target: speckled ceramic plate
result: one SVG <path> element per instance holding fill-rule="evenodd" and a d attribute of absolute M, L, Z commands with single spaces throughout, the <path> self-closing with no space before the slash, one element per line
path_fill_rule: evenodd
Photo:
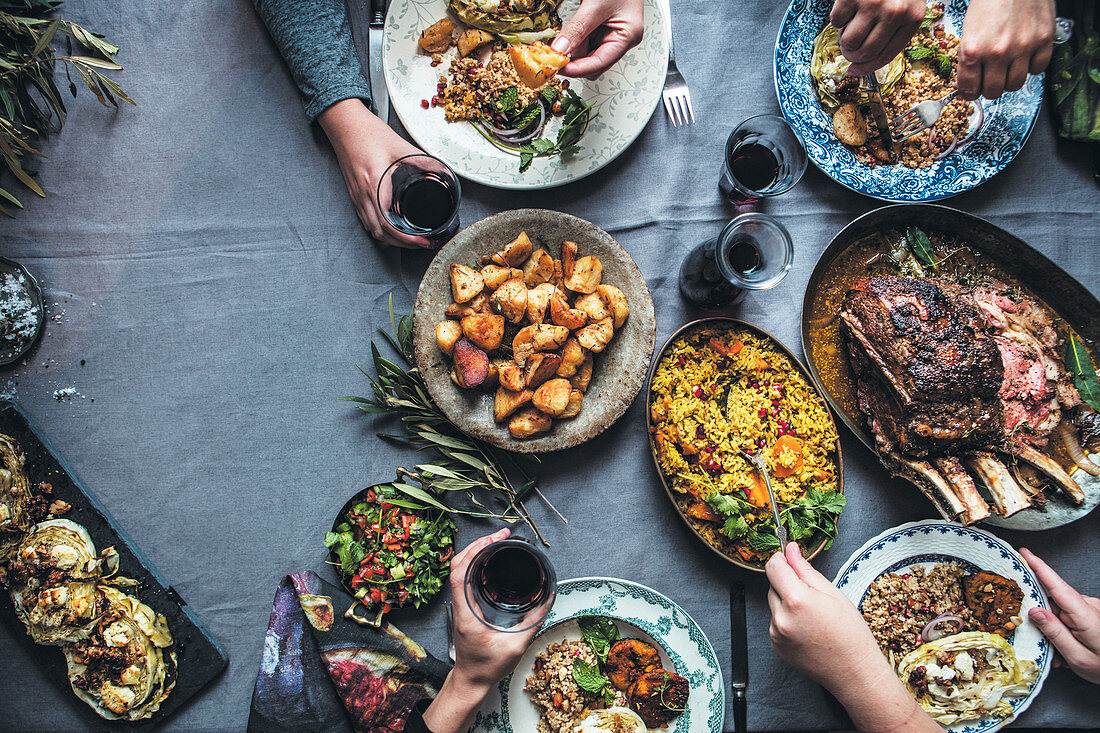
<path fill-rule="evenodd" d="M 24 357 L 38 341 L 41 336 L 45 320 L 45 305 L 41 288 L 37 280 L 23 264 L 0 256 L 0 277 L 11 275 L 17 279 L 21 279 L 33 308 L 36 325 L 33 333 L 30 337 L 11 344 L 0 338 L 0 367 L 4 367 L 14 364 Z"/>
<path fill-rule="evenodd" d="M 1053 653 L 1050 644 L 1028 617 L 1028 610 L 1033 607 L 1050 608 L 1045 591 L 1023 560 L 1010 545 L 986 531 L 941 521 L 925 520 L 894 527 L 871 539 L 848 559 L 833 582 L 857 607 L 861 605 L 872 582 L 884 573 L 901 571 L 913 565 L 931 566 L 940 562 L 956 561 L 971 570 L 991 571 L 1018 583 L 1024 594 L 1020 616 L 1025 620 L 1010 639 L 1018 658 L 1036 661 L 1039 667 L 1039 677 L 1027 695 L 1012 701 L 1013 715 L 1002 719 L 988 718 L 949 726 L 949 733 L 991 733 L 1008 724 L 1027 708 L 1038 695 L 1049 672 Z"/>
<path fill-rule="evenodd" d="M 596 81 L 570 79 L 571 88 L 592 104 L 597 113 L 579 143 L 581 150 L 565 161 L 557 156 L 536 159 L 527 171 L 519 174 L 519 157 L 498 149 L 486 140 L 468 123 L 446 123 L 442 108 L 422 108 L 422 100 L 432 98 L 441 75 L 446 75 L 453 49 L 439 66 L 431 67 L 429 56 L 418 52 L 417 42 L 421 32 L 446 15 L 447 0 L 393 0 L 389 6 L 383 38 L 383 66 L 392 107 L 415 142 L 425 151 L 442 159 L 464 178 L 490 186 L 509 189 L 543 189 L 575 181 L 602 168 L 624 151 L 639 136 L 660 100 L 668 59 L 668 18 L 659 0 L 645 0 L 645 24 L 643 41 Z M 579 2 L 566 0 L 558 10 L 563 19 L 571 16 Z M 549 124 L 547 137 L 554 138 L 560 120 Z"/>
<path fill-rule="evenodd" d="M 414 345 L 416 361 L 431 397 L 453 424 L 468 434 L 505 449 L 525 453 L 542 453 L 574 447 L 599 435 L 623 415 L 642 387 L 655 344 L 655 316 L 651 296 L 640 269 L 624 248 L 600 228 L 580 218 L 558 212 L 539 209 L 521 209 L 490 216 L 462 230 L 438 252 L 423 277 L 414 306 Z M 578 416 L 568 420 L 555 420 L 551 431 L 524 441 L 511 437 L 506 424 L 496 424 L 493 415 L 493 391 L 465 390 L 456 386 L 449 377 L 451 362 L 435 344 L 435 328 L 452 299 L 448 268 L 453 262 L 478 267 L 481 255 L 492 254 L 514 239 L 522 231 L 526 231 L 536 247 L 544 247 L 554 258 L 560 257 L 561 241 L 576 241 L 580 256 L 597 255 L 603 266 L 603 281 L 621 288 L 628 302 L 631 314 L 605 350 L 595 356 L 594 374 Z"/>
<path fill-rule="evenodd" d="M 774 58 L 774 71 L 777 96 L 785 118 L 802 137 L 809 159 L 827 175 L 853 191 L 885 201 L 916 202 L 944 199 L 976 187 L 1004 169 L 1023 147 L 1035 123 L 1042 102 L 1043 75 L 1030 76 L 1022 89 L 1005 95 L 996 101 L 982 100 L 986 120 L 976 138 L 961 149 L 926 169 L 913 169 L 900 165 L 882 165 L 871 168 L 857 161 L 852 151 L 835 138 L 830 117 L 821 106 L 809 73 L 814 38 L 827 23 L 834 0 L 793 0 L 778 34 Z M 969 0 L 947 0 L 945 11 L 945 26 L 958 35 Z"/>
<path fill-rule="evenodd" d="M 515 672 L 500 683 L 490 694 L 473 722 L 472 733 L 534 733 L 540 713 L 523 690 L 525 677 L 532 671 L 535 657 L 550 644 L 582 639 L 576 619 L 581 616 L 598 615 L 614 619 L 622 637 L 639 638 L 654 645 L 661 653 L 662 666 L 686 678 L 690 684 L 687 710 L 662 731 L 669 733 L 721 733 L 725 709 L 723 676 L 714 649 L 694 620 L 672 600 L 648 587 L 628 581 L 608 578 L 580 578 L 559 582 L 554 603 L 546 619 L 543 630 L 517 664 Z"/>

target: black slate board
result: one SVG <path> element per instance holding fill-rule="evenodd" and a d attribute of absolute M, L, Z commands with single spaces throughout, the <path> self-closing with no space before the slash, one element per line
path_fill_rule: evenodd
<path fill-rule="evenodd" d="M 64 517 L 82 525 L 89 531 L 98 551 L 113 545 L 120 555 L 120 575 L 140 581 L 139 587 L 127 590 L 156 611 L 165 615 L 174 640 L 178 661 L 178 676 L 175 688 L 150 719 L 138 722 L 108 721 L 100 717 L 73 693 L 68 681 L 64 657 L 60 648 L 35 644 L 16 615 L 7 592 L 0 593 L 0 619 L 13 630 L 30 656 L 37 660 L 53 683 L 72 704 L 92 731 L 147 730 L 160 724 L 221 673 L 228 664 L 228 655 L 177 592 L 133 543 L 98 500 L 73 473 L 48 440 L 15 403 L 0 400 L 0 432 L 14 438 L 25 454 L 24 470 L 33 486 L 41 482 L 53 484 L 52 498 L 68 502 L 73 507 Z"/>

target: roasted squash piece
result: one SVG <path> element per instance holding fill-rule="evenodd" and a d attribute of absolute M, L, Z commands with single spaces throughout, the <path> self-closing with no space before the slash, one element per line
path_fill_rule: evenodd
<path fill-rule="evenodd" d="M 492 41 L 494 37 L 489 33 L 480 29 L 470 28 L 463 32 L 459 37 L 456 43 L 459 54 L 464 57 L 469 55 L 478 48 Z"/>
<path fill-rule="evenodd" d="M 559 355 L 551 353 L 536 353 L 527 359 L 524 368 L 524 386 L 530 389 L 534 389 L 555 375 L 562 360 Z"/>
<path fill-rule="evenodd" d="M 495 290 L 500 287 L 503 283 L 512 278 L 512 269 L 491 263 L 482 267 L 481 272 L 485 287 L 491 290 Z"/>
<path fill-rule="evenodd" d="M 443 18 L 430 26 L 422 32 L 418 42 L 420 47 L 427 53 L 443 53 L 452 45 L 454 26 L 450 18 Z"/>
<path fill-rule="evenodd" d="M 550 309 L 551 319 L 554 324 L 565 327 L 571 331 L 579 329 L 585 326 L 587 322 L 587 316 L 585 312 L 581 310 L 569 308 L 566 301 L 559 292 L 555 291 L 550 300 Z"/>
<path fill-rule="evenodd" d="M 509 431 L 514 438 L 525 439 L 550 430 L 552 423 L 551 417 L 532 407 L 528 407 L 515 414 L 509 422 Z"/>
<path fill-rule="evenodd" d="M 576 389 L 582 392 L 586 392 L 593 376 L 594 364 L 594 359 L 592 353 L 586 352 L 584 359 L 574 375 L 570 379 L 571 384 Z"/>
<path fill-rule="evenodd" d="M 510 279 L 495 290 L 490 299 L 492 311 L 500 314 L 513 323 L 519 323 L 526 315 L 528 292 L 527 285 L 520 279 Z"/>
<path fill-rule="evenodd" d="M 540 284 L 549 282 L 554 273 L 554 260 L 544 249 L 538 249 L 533 252 L 523 265 L 524 280 L 528 287 L 532 288 Z"/>
<path fill-rule="evenodd" d="M 599 354 L 610 342 L 614 334 L 613 322 L 611 318 L 606 318 L 598 322 L 585 327 L 576 332 L 576 337 L 581 346 L 587 350 Z"/>
<path fill-rule="evenodd" d="M 520 233 L 517 237 L 500 251 L 494 254 L 491 258 L 494 263 L 512 268 L 518 268 L 526 261 L 533 251 L 533 245 L 525 231 Z"/>
<path fill-rule="evenodd" d="M 445 320 L 436 325 L 436 342 L 439 349 L 446 355 L 451 356 L 453 353 L 455 345 L 462 336 L 462 331 L 461 326 L 457 322 L 450 320 Z"/>
<path fill-rule="evenodd" d="M 486 352 L 476 346 L 466 339 L 459 339 L 454 346 L 453 355 L 457 383 L 464 388 L 471 388 L 480 386 L 486 379 L 489 369 L 489 361 Z"/>
<path fill-rule="evenodd" d="M 569 56 L 559 53 L 546 44 L 541 42 L 530 44 L 513 45 L 509 49 L 509 54 L 518 75 L 525 85 L 532 89 L 538 89 L 547 83 L 564 66 L 569 62 Z"/>
<path fill-rule="evenodd" d="M 597 289 L 597 293 L 601 299 L 606 305 L 613 319 L 613 325 L 616 330 L 622 327 L 629 315 L 629 307 L 624 293 L 616 286 L 601 283 Z"/>
<path fill-rule="evenodd" d="M 567 408 L 573 388 L 568 380 L 561 378 L 555 378 L 547 381 L 535 390 L 533 398 L 533 404 L 539 410 L 553 417 L 560 416 Z"/>
<path fill-rule="evenodd" d="M 602 280 L 602 264 L 596 256 L 586 256 L 578 259 L 574 265 L 572 275 L 567 275 L 565 281 L 566 288 L 575 292 L 589 294 L 595 292 Z"/>
<path fill-rule="evenodd" d="M 500 387 L 495 394 L 494 403 L 494 417 L 497 422 L 502 422 L 518 409 L 523 406 L 531 402 L 533 396 L 533 392 L 529 390 L 524 390 L 517 392 L 508 390 Z"/>
<path fill-rule="evenodd" d="M 464 336 L 475 345 L 487 352 L 495 350 L 500 346 L 504 333 L 504 324 L 505 320 L 503 316 L 491 314 L 475 314 L 461 319 L 461 329 Z"/>
<path fill-rule="evenodd" d="M 527 302 L 527 318 L 534 324 L 542 323 L 545 319 L 551 296 L 557 292 L 554 286 L 549 283 L 542 283 L 529 290 Z"/>
<path fill-rule="evenodd" d="M 524 369 L 511 360 L 502 362 L 499 366 L 499 382 L 500 386 L 510 391 L 516 392 L 520 392 L 525 389 L 527 385 L 524 375 Z"/>
<path fill-rule="evenodd" d="M 571 337 L 566 341 L 561 354 L 561 362 L 557 371 L 557 376 L 567 378 L 572 377 L 576 372 L 579 366 L 583 363 L 586 353 L 575 337 Z"/>
<path fill-rule="evenodd" d="M 464 265 L 452 264 L 450 268 L 450 277 L 454 302 L 461 304 L 468 302 L 481 293 L 484 287 L 484 282 L 480 273 Z"/>

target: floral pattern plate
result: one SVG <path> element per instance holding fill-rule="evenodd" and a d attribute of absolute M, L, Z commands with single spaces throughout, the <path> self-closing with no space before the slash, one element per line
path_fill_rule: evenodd
<path fill-rule="evenodd" d="M 949 733 L 991 733 L 1008 724 L 1027 708 L 1038 695 L 1051 667 L 1052 649 L 1045 637 L 1028 618 L 1027 613 L 1031 607 L 1050 608 L 1046 593 L 1024 561 L 1011 546 L 989 532 L 938 520 L 924 520 L 894 527 L 871 539 L 848 559 L 833 582 L 855 605 L 860 606 L 872 582 L 884 573 L 902 571 L 912 565 L 932 565 L 939 562 L 956 561 L 969 568 L 991 571 L 1018 583 L 1024 594 L 1020 615 L 1025 621 L 1015 632 L 1011 641 L 1018 657 L 1036 661 L 1040 670 L 1038 679 L 1027 696 L 1012 701 L 1013 714 L 1003 719 L 988 718 L 949 726 Z"/>
<path fill-rule="evenodd" d="M 689 679 L 690 689 L 687 710 L 665 729 L 668 733 L 722 733 L 725 708 L 724 685 L 721 670 L 713 647 L 693 619 L 680 607 L 665 596 L 645 586 L 625 580 L 593 577 L 560 581 L 556 597 L 539 635 L 517 665 L 516 670 L 493 690 L 475 718 L 471 733 L 534 733 L 540 713 L 523 690 L 525 678 L 532 670 L 535 657 L 551 643 L 582 638 L 576 620 L 579 616 L 600 615 L 615 619 L 622 636 L 643 639 L 661 650 L 662 666 Z"/>
<path fill-rule="evenodd" d="M 833 0 L 792 0 L 777 38 L 774 60 L 774 70 L 777 96 L 785 117 L 803 139 L 809 159 L 827 175 L 853 191 L 888 202 L 925 202 L 947 198 L 976 187 L 1004 169 L 1022 148 L 1033 128 L 1042 101 L 1043 75 L 1029 76 L 1025 86 L 994 101 L 981 99 L 986 121 L 977 136 L 967 145 L 926 169 L 911 169 L 901 165 L 881 165 L 871 168 L 857 161 L 852 151 L 839 142 L 833 134 L 831 119 L 819 103 L 809 72 L 814 38 L 828 21 Z M 945 25 L 956 35 L 960 31 L 968 0 L 947 0 L 945 11 Z"/>
<path fill-rule="evenodd" d="M 542 189 L 561 185 L 583 178 L 610 163 L 636 139 L 649 120 L 661 96 L 668 58 L 668 17 L 659 0 L 645 0 L 645 23 L 643 40 L 595 82 L 570 78 L 571 88 L 594 105 L 595 116 L 579 143 L 581 150 L 563 162 L 559 156 L 536 158 L 526 173 L 519 173 L 519 158 L 493 146 L 468 123 L 446 123 L 442 107 L 422 108 L 422 100 L 433 97 L 440 76 L 446 75 L 453 51 L 449 52 L 441 65 L 432 68 L 429 56 L 418 52 L 417 42 L 421 31 L 446 15 L 447 0 L 391 0 L 383 36 L 383 67 L 392 107 L 415 142 L 425 151 L 442 159 L 461 176 L 475 182 L 504 189 Z M 558 9 L 563 18 L 570 17 L 578 2 L 568 0 Z M 554 137 L 560 120 L 548 125 L 547 136 Z"/>

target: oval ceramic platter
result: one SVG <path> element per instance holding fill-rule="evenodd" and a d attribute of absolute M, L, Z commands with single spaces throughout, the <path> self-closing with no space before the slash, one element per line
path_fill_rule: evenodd
<path fill-rule="evenodd" d="M 926 169 L 911 169 L 903 165 L 881 165 L 871 168 L 857 161 L 852 151 L 839 142 L 833 134 L 831 118 L 820 104 L 809 71 L 814 39 L 828 21 L 833 0 L 792 0 L 777 37 L 774 59 L 774 72 L 777 96 L 785 117 L 803 139 L 808 157 L 827 175 L 851 190 L 883 201 L 900 202 L 934 201 L 956 195 L 979 185 L 1004 169 L 1022 148 L 1033 128 L 1042 101 L 1043 75 L 1029 76 L 1023 88 L 992 101 L 981 99 L 986 119 L 979 133 L 970 143 Z M 944 21 L 949 30 L 958 36 L 969 0 L 947 0 Z"/>
<path fill-rule="evenodd" d="M 430 66 L 430 57 L 419 51 L 417 42 L 422 31 L 447 15 L 447 0 L 393 0 L 388 8 L 383 41 L 383 68 L 393 108 L 414 141 L 425 151 L 440 158 L 464 178 L 486 185 L 506 189 L 543 189 L 572 182 L 599 170 L 617 157 L 639 136 L 659 102 L 667 66 L 669 25 L 667 14 L 659 0 L 645 0 L 645 27 L 642 41 L 596 81 L 569 79 L 571 88 L 592 104 L 595 114 L 579 144 L 582 150 L 563 161 L 559 156 L 536 158 L 527 172 L 519 173 L 519 158 L 492 145 L 467 122 L 446 123 L 442 107 L 422 107 L 422 100 L 432 98 L 441 76 L 446 76 L 453 50 L 448 52 L 439 66 Z M 570 17 L 580 2 L 568 0 L 558 8 L 562 19 Z M 555 137 L 560 120 L 548 125 L 546 137 Z"/>
<path fill-rule="evenodd" d="M 991 733 L 1008 724 L 1027 708 L 1038 695 L 1051 667 L 1053 653 L 1050 644 L 1028 617 L 1028 609 L 1035 607 L 1049 609 L 1049 603 L 1044 590 L 1023 560 L 1010 545 L 986 531 L 941 521 L 925 520 L 894 527 L 871 539 L 848 559 L 837 574 L 834 584 L 859 608 L 872 582 L 884 573 L 901 571 L 913 565 L 931 566 L 940 562 L 956 561 L 969 569 L 991 571 L 1018 583 L 1024 594 L 1020 616 L 1025 620 L 1010 639 L 1018 658 L 1035 661 L 1039 668 L 1039 677 L 1027 695 L 1012 701 L 1013 715 L 1003 719 L 988 718 L 949 726 L 950 733 Z"/>
<path fill-rule="evenodd" d="M 415 301 L 413 338 L 416 362 L 431 396 L 450 421 L 465 433 L 507 450 L 528 453 L 542 453 L 574 447 L 601 434 L 624 414 L 643 385 L 654 347 L 656 326 L 653 302 L 641 271 L 625 249 L 603 230 L 582 219 L 558 212 L 538 209 L 522 209 L 495 214 L 464 229 L 438 252 L 424 275 Z M 595 368 L 578 417 L 555 421 L 549 432 L 524 440 L 513 439 L 506 425 L 493 421 L 493 391 L 460 389 L 450 379 L 451 361 L 436 347 L 435 328 L 452 300 L 449 269 L 452 262 L 480 268 L 480 256 L 494 253 L 513 240 L 522 230 L 527 233 L 536 248 L 543 248 L 556 258 L 561 256 L 561 243 L 566 240 L 577 242 L 579 255 L 597 255 L 603 266 L 603 281 L 621 288 L 630 308 L 630 315 L 603 352 L 595 356 Z"/>
<path fill-rule="evenodd" d="M 1033 247 L 1007 231 L 983 219 L 949 207 L 930 203 L 884 206 L 859 217 L 840 230 L 820 257 L 809 279 L 802 306 L 802 343 L 809 371 L 838 416 L 869 450 L 875 451 L 875 439 L 857 402 L 855 378 L 850 368 L 845 337 L 835 313 L 846 292 L 859 275 L 846 270 L 859 247 L 884 229 L 915 226 L 930 232 L 945 232 L 966 240 L 967 246 L 1030 290 L 1091 345 L 1100 340 L 1100 302 L 1088 289 Z M 1076 469 L 1071 474 L 1086 493 L 1085 501 L 1075 506 L 1060 493 L 1050 499 L 1043 510 L 1026 509 L 1008 517 L 992 515 L 982 522 L 1015 530 L 1035 531 L 1058 527 L 1084 517 L 1100 505 L 1100 479 Z"/>
<path fill-rule="evenodd" d="M 625 580 L 606 578 L 581 578 L 562 581 L 558 584 L 554 603 L 544 623 L 544 628 L 518 663 L 515 671 L 492 691 L 473 722 L 472 733 L 534 733 L 540 713 L 523 689 L 526 676 L 532 672 L 535 657 L 550 644 L 582 638 L 576 619 L 582 616 L 604 616 L 614 619 L 622 637 L 639 638 L 654 645 L 661 653 L 662 666 L 686 678 L 690 684 L 687 710 L 662 731 L 670 733 L 721 733 L 725 710 L 723 676 L 713 647 L 696 623 L 681 607 L 665 596 L 645 586 Z"/>

